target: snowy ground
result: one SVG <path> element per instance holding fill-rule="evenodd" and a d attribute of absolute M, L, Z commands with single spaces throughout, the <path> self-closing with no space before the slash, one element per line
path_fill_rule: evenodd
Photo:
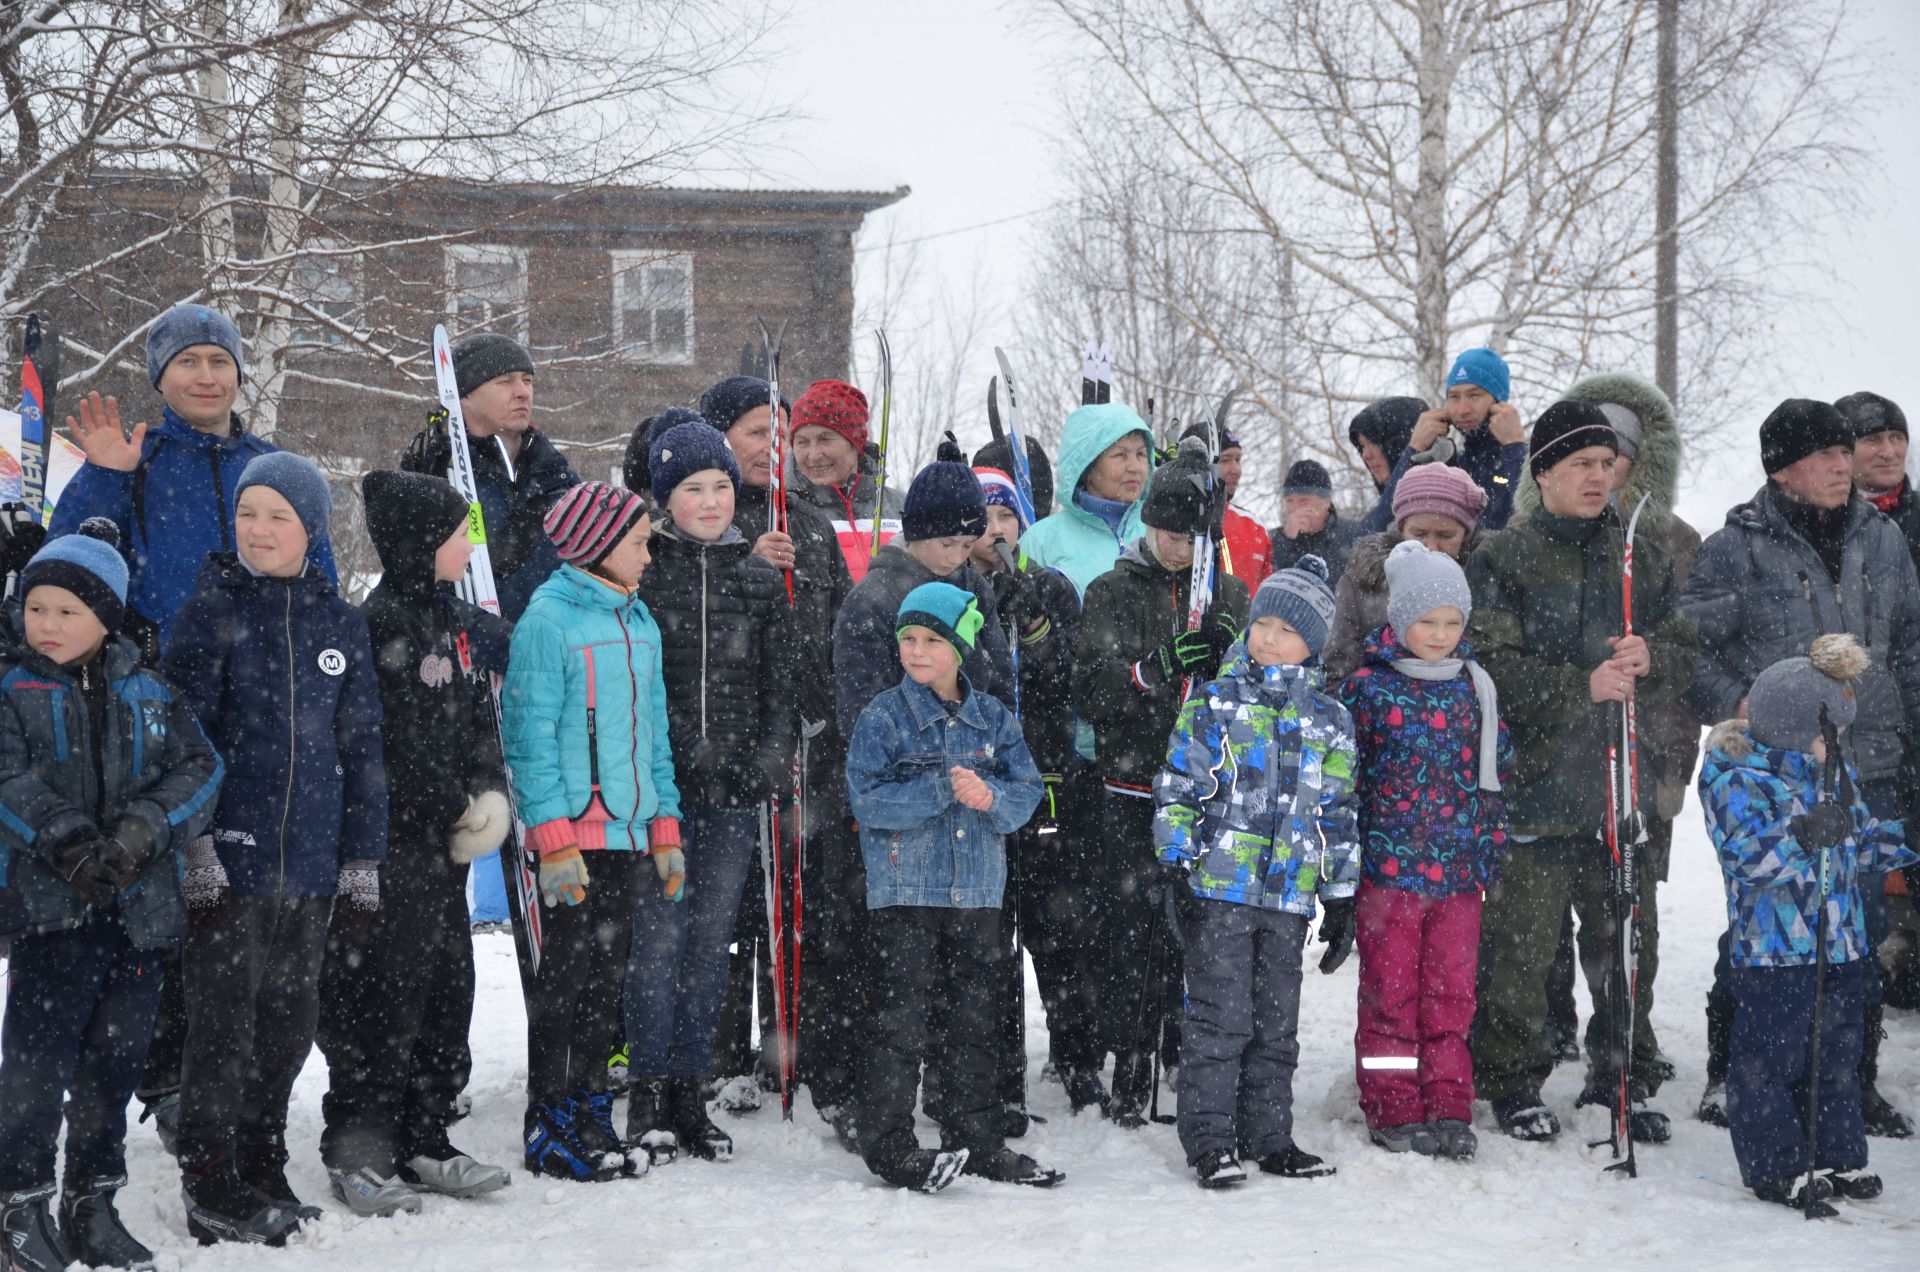
<path fill-rule="evenodd" d="M 1700 1090 L 1705 1031 L 1700 1010 L 1724 913 L 1718 875 L 1692 807 L 1682 820 L 1671 882 L 1662 888 L 1663 951 L 1655 1024 L 1680 1076 L 1655 1102 L 1674 1116 L 1675 1142 L 1643 1151 L 1637 1182 L 1603 1174 L 1604 1150 L 1588 1154 L 1584 1123 L 1546 1147 L 1501 1138 L 1479 1106 L 1480 1158 L 1466 1165 L 1396 1159 L 1368 1146 L 1354 1102 L 1351 1041 L 1356 1000 L 1353 963 L 1331 978 L 1310 971 L 1303 1009 L 1298 1141 L 1339 1164 L 1336 1178 L 1301 1183 L 1259 1177 L 1235 1192 L 1204 1195 L 1193 1186 L 1170 1126 L 1128 1133 L 1088 1118 L 1070 1119 L 1058 1085 L 1033 1081 L 1033 1106 L 1051 1121 L 1032 1130 L 1022 1146 L 1070 1175 L 1061 1188 L 1045 1193 L 965 1179 L 937 1197 L 882 1188 L 809 1111 L 782 1125 L 776 1107 L 725 1121 L 738 1146 L 730 1165 L 680 1161 L 639 1180 L 590 1187 L 537 1181 L 516 1167 L 511 1190 L 466 1204 L 430 1197 L 422 1216 L 356 1221 L 331 1202 L 316 1149 L 325 1069 L 317 1050 L 297 1086 L 290 1134 L 293 1185 L 331 1213 L 285 1252 L 195 1247 L 187 1236 L 176 1176 L 148 1127 L 133 1128 L 122 1211 L 133 1231 L 162 1249 L 162 1268 L 408 1269 L 413 1272 L 670 1266 L 679 1269 L 769 1268 L 1166 1269 L 1325 1258 L 1342 1267 L 1458 1267 L 1651 1266 L 1678 1257 L 1690 1268 L 1910 1266 L 1920 1222 L 1900 1229 L 1878 1216 L 1850 1226 L 1810 1223 L 1741 1193 L 1727 1135 L 1687 1116 Z M 473 1031 L 475 1116 L 454 1129 L 461 1146 L 492 1161 L 517 1163 L 524 1061 L 523 1018 L 509 939 L 478 936 L 479 999 Z M 1906 1110 L 1920 1109 L 1920 1016 L 1894 1012 L 1883 1060 L 1883 1090 Z M 1885 1214 L 1920 1213 L 1920 1143 L 1874 1140 L 1872 1160 L 1888 1182 Z M 1579 1066 L 1561 1066 L 1546 1093 L 1564 1120 L 1571 1119 Z M 1038 1008 L 1029 1021 L 1034 1055 L 1044 1054 Z"/>

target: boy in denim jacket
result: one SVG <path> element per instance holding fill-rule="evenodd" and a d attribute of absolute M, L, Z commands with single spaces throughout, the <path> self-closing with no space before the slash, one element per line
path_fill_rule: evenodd
<path fill-rule="evenodd" d="M 849 747 L 847 779 L 852 812 L 859 822 L 872 938 L 875 1011 L 860 1106 L 858 1140 L 869 1169 L 892 1185 L 934 1192 L 963 1172 L 1001 1181 L 1050 1186 L 1065 1177 L 1006 1147 L 997 1123 L 994 1055 L 1002 894 L 1006 877 L 1005 837 L 1024 825 L 1039 803 L 1044 787 L 1016 720 L 997 699 L 973 690 L 959 663 L 973 650 L 985 619 L 973 594 L 948 582 L 928 582 L 913 589 L 900 604 L 896 626 L 903 682 L 873 699 L 858 719 Z M 915 1138 L 913 1113 L 920 1062 L 929 1055 L 940 1068 L 945 1116 L 940 1153 L 922 1149 Z M 928 1020 L 935 1000 L 945 1004 L 944 1029 L 929 1054 Z"/>

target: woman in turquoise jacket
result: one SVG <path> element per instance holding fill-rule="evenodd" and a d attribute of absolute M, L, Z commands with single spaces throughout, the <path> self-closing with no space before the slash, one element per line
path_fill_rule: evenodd
<path fill-rule="evenodd" d="M 1020 546 L 1036 565 L 1055 568 L 1072 580 L 1082 597 L 1093 580 L 1113 568 L 1124 546 L 1145 534 L 1139 514 L 1152 464 L 1152 439 L 1147 423 L 1130 407 L 1118 402 L 1077 407 L 1066 419 L 1058 460 L 1058 488 L 1068 493 L 1059 510 L 1039 521 L 1024 535 Z"/>
<path fill-rule="evenodd" d="M 633 492 L 591 481 L 562 494 L 544 520 L 564 565 L 536 590 L 515 629 L 503 695 L 503 746 L 544 905 L 516 917 L 538 948 L 538 965 L 522 977 L 529 1025 L 528 1106 L 523 1144 L 528 1170 L 576 1180 L 608 1179 L 644 1170 L 648 1155 L 628 1156 L 614 1128 L 605 1057 L 621 1030 L 621 994 L 642 855 L 651 853 L 667 894 L 677 897 L 686 877 L 678 824 L 680 805 L 671 757 L 659 629 L 635 590 L 648 563 L 651 527 L 646 507 Z"/>

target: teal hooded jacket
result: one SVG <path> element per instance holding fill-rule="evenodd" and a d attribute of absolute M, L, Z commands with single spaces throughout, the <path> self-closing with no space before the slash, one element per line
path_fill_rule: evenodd
<path fill-rule="evenodd" d="M 1022 538 L 1021 547 L 1036 565 L 1054 568 L 1069 577 L 1082 597 L 1093 580 L 1114 567 L 1124 546 L 1143 536 L 1145 529 L 1140 516 L 1145 491 L 1128 509 L 1117 534 L 1104 519 L 1077 503 L 1086 470 L 1110 447 L 1134 431 L 1146 437 L 1151 452 L 1151 433 L 1145 421 L 1130 407 L 1120 402 L 1080 406 L 1067 417 L 1057 462 L 1057 490 L 1064 493 L 1059 509 L 1033 526 Z"/>

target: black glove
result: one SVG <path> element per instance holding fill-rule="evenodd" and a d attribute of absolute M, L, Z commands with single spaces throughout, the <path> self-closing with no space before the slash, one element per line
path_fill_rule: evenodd
<path fill-rule="evenodd" d="M 1239 638 L 1239 633 L 1235 630 L 1230 616 L 1210 607 L 1204 612 L 1200 627 L 1196 630 L 1206 637 L 1208 648 L 1209 670 L 1206 674 L 1210 678 L 1217 673 L 1229 650 Z"/>
<path fill-rule="evenodd" d="M 995 598 L 996 610 L 1011 627 L 1017 639 L 1046 616 L 1037 591 L 1029 576 L 1009 570 L 994 573 L 990 576 Z"/>
<path fill-rule="evenodd" d="M 1154 650 L 1135 665 L 1141 680 L 1150 687 L 1183 675 L 1205 675 L 1203 668 L 1212 654 L 1211 639 L 1202 627 L 1180 633 Z"/>
<path fill-rule="evenodd" d="M 1790 824 L 1796 840 L 1806 850 L 1838 849 L 1854 831 L 1852 816 L 1848 810 L 1836 801 L 1827 801 L 1816 804 L 1803 815 L 1792 819 Z"/>
<path fill-rule="evenodd" d="M 115 895 L 123 893 L 135 883 L 147 858 L 135 852 L 120 840 L 116 833 L 115 837 L 101 840 L 96 851 L 96 856 L 110 877 Z"/>
<path fill-rule="evenodd" d="M 401 468 L 406 471 L 444 477 L 448 474 L 452 459 L 450 442 L 446 421 L 436 419 L 436 423 L 432 421 L 411 440 L 402 459 Z"/>
<path fill-rule="evenodd" d="M 1352 950 L 1355 938 L 1355 898 L 1348 897 L 1324 901 L 1318 939 L 1329 946 L 1318 966 L 1324 975 L 1335 971 L 1346 961 Z"/>
<path fill-rule="evenodd" d="M 24 503 L 11 502 L 0 505 L 0 582 L 22 571 L 46 539 L 46 531 L 32 511 Z"/>
<path fill-rule="evenodd" d="M 1047 773 L 1042 775 L 1043 783 L 1043 796 L 1025 829 L 1033 836 L 1051 838 L 1059 835 L 1066 796 L 1063 775 Z"/>
<path fill-rule="evenodd" d="M 752 769 L 760 788 L 760 797 L 781 799 L 790 804 L 792 799 L 793 778 L 790 760 L 785 760 L 768 749 L 762 748 L 752 757 Z"/>
<path fill-rule="evenodd" d="M 99 854 L 105 843 L 95 830 L 90 829 L 70 836 L 52 850 L 52 863 L 55 870 L 88 905 L 103 906 L 110 904 L 118 894 L 112 870 L 102 862 Z"/>

